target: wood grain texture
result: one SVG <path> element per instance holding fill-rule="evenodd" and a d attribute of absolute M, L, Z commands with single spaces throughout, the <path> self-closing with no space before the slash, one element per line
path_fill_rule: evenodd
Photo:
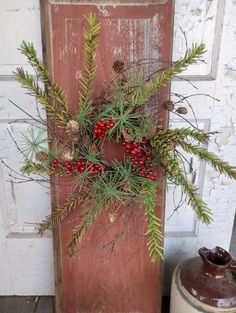
<path fill-rule="evenodd" d="M 152 264 L 147 254 L 145 232 L 145 222 L 142 210 L 138 207 L 107 208 L 85 235 L 74 257 L 67 257 L 67 245 L 73 230 L 80 221 L 84 213 L 79 207 L 68 215 L 60 226 L 54 233 L 54 250 L 56 278 L 57 313 L 90 313 L 94 312 L 113 313 L 126 313 L 130 312 L 155 313 L 160 312 L 161 304 L 161 262 Z M 115 59 L 122 59 L 127 62 L 153 58 L 166 61 L 146 69 L 150 71 L 165 66 L 170 60 L 171 55 L 172 21 L 172 0 L 163 5 L 129 6 L 97 6 L 77 4 L 52 4 L 42 1 L 43 23 L 44 34 L 47 38 L 45 46 L 49 68 L 55 80 L 65 89 L 70 111 L 75 116 L 77 109 L 77 95 L 83 60 L 82 53 L 82 35 L 85 27 L 84 14 L 91 11 L 96 12 L 98 18 L 102 25 L 102 30 L 99 42 L 99 48 L 96 55 L 98 70 L 94 85 L 94 98 L 101 97 L 104 93 L 104 81 L 110 81 L 112 74 L 112 65 Z M 61 178 L 58 187 L 54 189 L 53 207 L 63 202 L 71 191 L 69 179 Z M 113 238 L 122 228 L 131 211 L 132 217 L 127 225 L 123 234 L 116 243 L 112 250 L 108 248 L 112 246 Z M 154 99 L 152 106 L 156 107 L 169 96 L 169 90 L 167 86 L 158 95 L 158 102 Z M 161 199 L 157 209 L 158 216 L 163 219 L 164 187 L 157 190 Z M 164 125 L 167 121 L 167 117 L 164 113 L 160 119 Z"/>

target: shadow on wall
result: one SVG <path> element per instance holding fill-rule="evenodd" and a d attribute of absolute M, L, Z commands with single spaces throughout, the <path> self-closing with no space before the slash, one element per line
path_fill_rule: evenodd
<path fill-rule="evenodd" d="M 236 218 L 235 216 L 234 225 L 234 226 L 232 234 L 230 249 L 230 252 L 233 258 L 236 259 Z"/>

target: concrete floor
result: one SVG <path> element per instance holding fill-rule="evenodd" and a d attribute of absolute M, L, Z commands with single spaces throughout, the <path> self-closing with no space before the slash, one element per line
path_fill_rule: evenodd
<path fill-rule="evenodd" d="M 1 296 L 0 299 L 0 313 L 55 313 L 54 306 L 54 298 L 52 297 L 32 297 L 6 296 Z M 169 297 L 164 297 L 163 300 L 162 313 L 169 313 Z"/>
<path fill-rule="evenodd" d="M 28 296 L 30 297 L 10 296 L 1 296 L 0 299 L 0 313 L 54 313 L 53 297 L 36 297 Z"/>

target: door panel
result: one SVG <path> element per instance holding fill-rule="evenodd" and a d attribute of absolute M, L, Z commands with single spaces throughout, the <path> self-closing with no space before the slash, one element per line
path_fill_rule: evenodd
<path fill-rule="evenodd" d="M 205 41 L 207 50 L 204 60 L 206 64 L 192 66 L 182 75 L 180 80 L 173 81 L 171 90 L 173 99 L 177 99 L 174 94 L 190 95 L 199 94 L 198 96 L 192 96 L 188 99 L 194 110 L 200 126 L 208 131 L 220 131 L 217 135 L 212 137 L 208 149 L 235 166 L 236 154 L 235 144 L 236 140 L 235 125 L 236 121 L 235 98 L 235 58 L 234 53 L 236 46 L 234 35 L 236 28 L 235 20 L 236 8 L 232 1 L 191 1 L 175 0 L 175 19 L 173 57 L 174 61 L 186 48 L 185 35 L 189 46 L 193 42 Z M 207 165 L 199 167 L 198 162 L 194 167 L 198 172 L 198 184 L 204 200 L 212 210 L 213 216 L 213 223 L 207 226 L 195 221 L 195 216 L 185 204 L 168 220 L 168 216 L 173 212 L 174 207 L 171 193 L 168 197 L 166 210 L 165 233 L 165 279 L 165 293 L 169 292 L 170 283 L 172 271 L 177 264 L 185 259 L 196 255 L 198 248 L 204 246 L 212 248 L 218 245 L 228 250 L 229 248 L 236 207 L 236 182 L 218 173 Z M 174 127 L 180 124 L 175 115 L 170 115 L 170 122 Z M 190 110 L 187 116 L 194 124 L 194 117 L 188 104 L 185 100 L 183 104 Z M 188 209 L 188 215 L 183 214 Z M 189 79 L 190 83 L 182 80 Z M 208 93 L 211 97 L 207 97 Z"/>
<path fill-rule="evenodd" d="M 40 219 L 50 212 L 50 201 L 49 190 L 31 182 L 23 183 L 14 183 L 15 179 L 11 176 L 21 177 L 14 172 L 8 169 L 0 162 L 0 278 L 0 295 L 54 294 L 52 250 L 51 234 L 42 238 L 38 237 L 34 222 L 42 220 Z M 17 49 L 23 39 L 33 41 L 41 57 L 42 56 L 39 8 L 39 2 L 35 0 L 11 1 L 0 1 L 0 37 L 4 42 L 0 51 L 0 161 L 3 161 L 14 170 L 18 172 L 22 162 L 19 154 L 8 132 L 12 135 L 17 142 L 21 145 L 21 132 L 26 133 L 27 122 L 32 123 L 25 114 L 10 104 L 9 99 L 34 116 L 38 115 L 34 99 L 26 95 L 25 92 L 15 80 L 12 72 L 19 66 L 28 68 L 23 57 Z M 45 119 L 45 112 L 41 110 L 41 114 Z"/>
<path fill-rule="evenodd" d="M 58 312 L 154 312 L 159 312 L 161 298 L 160 273 L 161 263 L 152 264 L 148 256 L 146 248 L 146 241 L 144 236 L 145 222 L 142 212 L 137 207 L 133 208 L 133 215 L 122 236 L 113 250 L 104 248 L 121 228 L 127 217 L 127 211 L 131 208 L 124 207 L 119 210 L 117 220 L 113 223 L 109 217 L 112 212 L 112 208 L 108 208 L 97 220 L 86 233 L 79 246 L 76 255 L 72 258 L 67 257 L 67 245 L 73 230 L 82 218 L 79 207 L 68 215 L 54 235 L 55 257 L 57 263 L 56 274 L 57 289 L 56 291 Z M 101 97 L 104 92 L 104 82 L 111 80 L 113 62 L 117 59 L 121 59 L 127 63 L 153 59 L 164 60 L 165 63 L 158 62 L 159 69 L 170 60 L 172 35 L 172 1 L 168 1 L 164 4 L 148 5 L 108 5 L 100 6 L 75 3 L 69 4 L 55 2 L 51 1 L 49 5 L 44 7 L 50 19 L 46 18 L 46 24 L 50 23 L 44 33 L 47 39 L 45 47 L 48 54 L 47 61 L 55 80 L 65 89 L 69 105 L 69 109 L 74 115 L 77 110 L 77 95 L 82 66 L 82 36 L 85 25 L 84 14 L 88 12 L 96 12 L 97 18 L 101 23 L 101 34 L 99 40 L 99 47 L 96 53 L 97 73 L 94 83 L 94 98 Z M 59 180 L 59 187 L 55 188 L 58 195 L 58 200 L 61 204 L 71 189 L 63 184 L 64 180 Z M 159 99 L 160 103 L 168 97 L 168 89 L 164 88 Z M 163 218 L 163 201 L 157 207 L 158 217 Z M 162 122 L 166 124 L 167 116 L 163 114 Z M 163 197 L 163 187 L 159 192 Z M 155 69 L 148 67 L 147 72 Z M 157 107 L 159 103 L 152 104 Z"/>

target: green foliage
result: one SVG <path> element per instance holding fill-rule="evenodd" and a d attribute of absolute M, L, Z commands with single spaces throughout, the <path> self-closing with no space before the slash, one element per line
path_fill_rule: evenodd
<path fill-rule="evenodd" d="M 63 133 L 51 131 L 55 148 L 50 147 L 50 151 L 46 151 L 46 161 L 39 157 L 46 148 L 46 138 L 40 133 L 36 134 L 33 130 L 23 136 L 25 142 L 21 151 L 25 158 L 25 163 L 21 170 L 23 174 L 52 175 L 61 176 L 70 175 L 74 194 L 61 206 L 57 208 L 39 224 L 39 233 L 43 234 L 46 230 L 54 227 L 64 219 L 67 214 L 79 206 L 85 213 L 80 224 L 76 226 L 69 247 L 69 251 L 72 256 L 76 246 L 100 213 L 108 207 L 116 207 L 138 203 L 143 205 L 147 228 L 145 233 L 150 257 L 154 263 L 163 256 L 163 228 L 162 221 L 158 218 L 157 201 L 163 201 L 157 198 L 157 186 L 159 182 L 150 180 L 157 177 L 153 175 L 158 173 L 158 167 L 162 167 L 165 173 L 175 184 L 180 185 L 188 197 L 190 203 L 199 219 L 208 225 L 212 219 L 210 210 L 200 196 L 197 187 L 187 180 L 176 146 L 191 154 L 195 155 L 209 163 L 218 171 L 236 179 L 236 169 L 205 149 L 196 144 L 208 144 L 209 137 L 202 131 L 188 128 L 170 129 L 164 129 L 157 125 L 156 121 L 157 111 L 146 106 L 151 98 L 158 89 L 186 69 L 189 65 L 198 62 L 205 51 L 205 44 L 193 44 L 191 48 L 186 51 L 185 55 L 172 66 L 146 78 L 143 69 L 134 70 L 130 75 L 125 69 L 117 73 L 107 91 L 109 94 L 96 112 L 92 97 L 93 90 L 92 86 L 96 71 L 95 53 L 98 46 L 98 37 L 100 33 L 100 23 L 96 23 L 96 14 L 90 13 L 84 16 L 88 25 L 84 33 L 84 68 L 82 74 L 78 96 L 78 105 L 77 121 L 71 120 L 71 116 L 67 109 L 66 97 L 62 88 L 53 82 L 43 64 L 38 59 L 33 44 L 23 41 L 20 49 L 36 72 L 36 78 L 21 68 L 17 68 L 16 75 L 17 79 L 28 92 L 47 109 L 48 114 L 57 121 L 58 126 L 66 128 Z M 107 121 L 111 117 L 115 124 L 108 131 L 103 123 L 104 141 L 115 140 L 120 143 L 124 138 L 134 151 L 128 151 L 136 160 L 127 155 L 123 164 L 117 161 L 109 163 L 103 159 L 103 141 L 95 138 L 93 131 L 96 124 L 103 117 Z M 85 169 L 74 168 L 82 159 Z M 91 165 L 98 168 L 100 172 L 90 172 Z M 38 79 L 45 84 L 45 90 L 41 88 Z M 134 144 L 143 151 L 133 148 Z M 69 166 L 74 169 L 68 171 Z M 120 60 L 119 64 L 125 64 Z M 67 163 L 68 159 L 73 161 Z"/>
<path fill-rule="evenodd" d="M 21 172 L 24 174 L 30 175 L 33 174 L 44 175 L 48 176 L 52 174 L 52 171 L 47 167 L 41 164 L 40 164 L 33 162 L 27 161 L 21 169 Z"/>
<path fill-rule="evenodd" d="M 51 170 L 50 166 L 47 164 L 43 164 L 27 161 L 26 161 L 24 165 L 24 166 L 21 167 L 21 170 L 22 174 L 26 174 L 29 175 L 33 174 L 45 176 L 55 175 L 56 176 L 62 176 L 66 175 L 66 169 L 62 167 L 59 168 L 56 172 Z"/>
<path fill-rule="evenodd" d="M 51 229 L 60 223 L 70 211 L 76 208 L 84 199 L 86 195 L 87 194 L 77 194 L 77 195 L 66 200 L 65 204 L 63 206 L 59 207 L 52 211 L 50 215 L 46 217 L 46 219 L 39 223 L 38 228 L 38 233 L 42 236 L 45 231 L 49 229 Z"/>
<path fill-rule="evenodd" d="M 36 98 L 36 100 L 40 103 L 46 108 L 48 113 L 51 117 L 56 118 L 61 126 L 65 127 L 69 119 L 68 114 L 52 103 L 47 93 L 44 91 L 42 89 L 39 85 L 35 78 L 22 68 L 17 68 L 15 73 L 14 73 L 18 81 L 22 86 L 22 87 L 27 89 L 28 91 L 27 93 L 32 96 Z"/>
<path fill-rule="evenodd" d="M 156 262 L 159 258 L 163 258 L 163 236 L 162 232 L 163 228 L 161 220 L 156 216 L 157 194 L 157 186 L 156 182 L 144 179 L 143 181 L 142 188 L 140 191 L 140 195 L 139 197 L 140 201 L 144 204 L 147 224 L 147 230 L 145 235 L 149 237 L 147 243 L 150 257 L 152 262 Z"/>
<path fill-rule="evenodd" d="M 183 170 L 180 166 L 180 162 L 176 156 L 173 152 L 173 150 L 170 145 L 162 143 L 160 145 L 158 141 L 155 141 L 156 146 L 159 151 L 162 162 L 162 166 L 171 177 L 174 177 L 175 182 L 179 185 L 181 185 L 184 191 L 188 195 L 190 205 L 192 206 L 197 216 L 203 223 L 208 224 L 212 221 L 211 214 L 211 210 L 207 207 L 206 203 L 202 200 L 199 194 L 198 188 L 189 182 L 186 178 Z"/>
<path fill-rule="evenodd" d="M 98 214 L 104 209 L 104 205 L 106 205 L 106 202 L 102 199 L 97 199 L 97 200 L 94 204 L 86 213 L 84 217 L 82 222 L 76 228 L 73 233 L 72 239 L 70 242 L 68 247 L 69 251 L 68 251 L 70 256 L 74 255 L 74 251 L 76 246 L 81 240 L 85 232 L 92 224 L 95 220 Z"/>
<path fill-rule="evenodd" d="M 29 129 L 27 129 L 27 133 L 22 133 L 22 143 L 21 147 L 22 151 L 26 157 L 30 160 L 34 160 L 32 159 L 34 158 L 36 153 L 40 151 L 47 151 L 48 149 L 48 140 L 49 140 L 46 134 L 45 130 L 40 130 L 36 132 L 34 128 L 32 127 Z"/>
<path fill-rule="evenodd" d="M 84 16 L 87 22 L 87 28 L 84 34 L 84 63 L 85 63 L 84 67 L 84 71 L 81 78 L 80 83 L 79 100 L 79 104 L 78 115 L 77 119 L 81 127 L 86 127 L 86 120 L 88 116 L 92 111 L 92 103 L 91 99 L 92 91 L 92 82 L 94 77 L 96 73 L 95 56 L 96 49 L 98 46 L 97 39 L 99 35 L 100 31 L 100 23 L 96 22 L 96 13 L 90 13 Z"/>
<path fill-rule="evenodd" d="M 204 148 L 189 143 L 184 141 L 185 140 L 180 140 L 176 142 L 179 145 L 187 152 L 197 156 L 202 160 L 203 160 L 210 164 L 213 168 L 219 172 L 227 175 L 231 178 L 236 179 L 236 167 L 232 167 L 229 163 L 224 161 L 215 155 L 215 154 L 208 151 Z"/>
<path fill-rule="evenodd" d="M 27 44 L 27 42 L 23 40 L 19 49 L 23 55 L 25 55 L 29 63 L 35 70 L 38 76 L 45 85 L 49 98 L 55 100 L 56 103 L 59 104 L 59 108 L 62 116 L 63 115 L 67 120 L 70 120 L 70 115 L 67 110 L 67 105 L 66 101 L 65 94 L 61 87 L 52 81 L 47 70 L 46 69 L 43 63 L 38 60 L 37 53 L 32 43 L 28 42 Z"/>
<path fill-rule="evenodd" d="M 198 45 L 197 44 L 193 44 L 191 49 L 188 49 L 185 54 L 184 57 L 177 61 L 173 66 L 162 71 L 149 82 L 146 84 L 141 92 L 131 97 L 130 104 L 141 105 L 145 104 L 158 89 L 159 88 L 164 85 L 169 81 L 175 76 L 186 70 L 189 65 L 195 63 L 200 60 L 201 57 L 205 51 L 205 44 L 202 43 Z"/>
<path fill-rule="evenodd" d="M 175 129 L 157 129 L 154 140 L 165 143 L 168 142 L 173 142 L 178 143 L 179 141 L 183 141 L 189 139 L 187 138 L 193 139 L 199 142 L 204 144 L 208 143 L 208 139 L 207 135 L 203 132 L 199 130 L 193 130 L 189 128 L 177 128 Z"/>

